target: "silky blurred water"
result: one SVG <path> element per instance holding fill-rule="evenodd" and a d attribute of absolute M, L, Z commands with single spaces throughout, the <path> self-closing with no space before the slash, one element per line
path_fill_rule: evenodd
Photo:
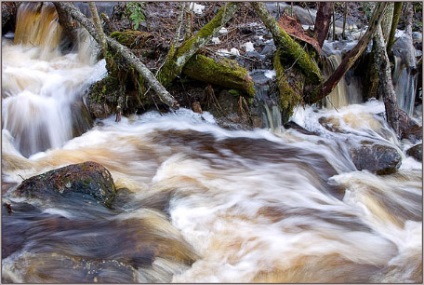
<path fill-rule="evenodd" d="M 21 283 L 131 283 L 148 282 L 207 283 L 211 282 L 344 283 L 422 283 L 422 164 L 404 153 L 413 143 L 399 140 L 384 121 L 384 104 L 376 100 L 335 109 L 297 108 L 291 119 L 310 133 L 306 134 L 293 129 L 276 128 L 247 131 L 222 129 L 208 111 L 201 115 L 183 108 L 165 115 L 154 111 L 122 118 L 118 124 L 113 117 L 96 121 L 91 129 L 75 138 L 69 130 L 70 121 L 69 106 L 76 100 L 82 100 L 84 92 L 90 83 L 105 75 L 104 62 L 92 62 L 80 54 L 40 53 L 40 48 L 6 42 L 3 46 L 2 94 L 2 281 Z M 86 161 L 94 161 L 106 167 L 112 174 L 118 193 L 112 208 L 105 208 L 94 200 L 77 195 L 49 200 L 20 197 L 14 191 L 23 180 L 56 168 Z M 383 176 L 357 170 L 349 154 L 349 147 L 367 139 L 396 148 L 402 156 L 402 164 L 396 173 Z M 324 117 L 337 131 L 330 131 L 318 121 Z"/>

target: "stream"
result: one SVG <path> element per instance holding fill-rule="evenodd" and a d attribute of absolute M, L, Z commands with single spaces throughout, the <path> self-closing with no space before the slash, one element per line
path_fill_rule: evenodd
<path fill-rule="evenodd" d="M 150 111 L 143 114 L 125 117 L 117 124 L 114 117 L 94 121 L 94 126 L 80 129 L 75 137 L 76 104 L 83 102 L 88 86 L 106 75 L 105 61 L 92 58 L 96 47 L 85 37 L 78 50 L 63 54 L 53 47 L 55 28 L 48 22 L 52 36 L 44 35 L 50 42 L 34 46 L 4 38 L 2 39 L 2 283 L 204 283 L 221 282 L 329 283 L 422 283 L 422 164 L 405 153 L 413 144 L 407 140 L 399 141 L 384 119 L 384 103 L 375 99 L 361 104 L 356 101 L 338 105 L 337 109 L 311 106 L 297 108 L 290 119 L 310 133 L 282 127 L 247 130 L 230 130 L 220 127 L 210 113 L 199 114 L 183 108 L 166 114 Z M 86 161 L 98 162 L 109 170 L 118 190 L 117 200 L 111 209 L 76 196 L 66 199 L 21 198 L 14 191 L 23 180 L 56 168 Z M 364 140 L 372 140 L 397 149 L 403 162 L 395 174 L 377 175 L 365 170 L 357 171 L 348 148 Z M 332 131 L 320 124 L 323 117 L 341 131 Z"/>

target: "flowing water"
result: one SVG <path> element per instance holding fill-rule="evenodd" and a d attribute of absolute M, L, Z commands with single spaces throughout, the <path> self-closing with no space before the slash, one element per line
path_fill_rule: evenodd
<path fill-rule="evenodd" d="M 336 283 L 422 283 L 422 164 L 404 154 L 411 142 L 399 141 L 384 121 L 384 105 L 377 100 L 334 109 L 297 108 L 291 120 L 314 134 L 281 128 L 246 131 L 221 129 L 207 111 L 202 116 L 185 109 L 162 115 L 154 111 L 122 118 L 118 124 L 111 118 L 97 120 L 92 128 L 76 138 L 69 129 L 72 119 L 68 111 L 71 103 L 82 98 L 89 83 L 104 76 L 104 62 L 87 62 L 84 55 L 73 53 L 63 55 L 56 50 L 42 53 L 39 46 L 4 42 L 2 74 L 2 282 L 55 283 L 221 282 Z M 22 198 L 15 194 L 16 186 L 25 179 L 59 167 L 86 161 L 99 162 L 111 172 L 118 191 L 117 199 L 111 209 L 79 196 L 52 200 Z M 395 174 L 380 176 L 356 169 L 350 157 L 348 144 L 371 139 L 396 148 L 402 155 L 402 164 Z M 318 122 L 323 117 L 332 123 L 340 132 L 329 131 Z"/>

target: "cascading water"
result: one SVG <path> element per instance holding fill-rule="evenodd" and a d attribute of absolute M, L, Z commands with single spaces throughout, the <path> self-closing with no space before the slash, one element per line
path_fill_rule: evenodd
<path fill-rule="evenodd" d="M 351 78 L 347 83 L 346 76 L 343 76 L 334 89 L 323 101 L 323 105 L 328 108 L 338 108 L 346 106 L 350 104 L 357 104 L 362 102 L 362 99 L 360 89 L 360 84 L 357 78 Z M 340 42 L 333 42 L 325 41 L 323 49 L 325 55 L 326 63 L 327 63 L 324 69 L 324 75 L 329 76 L 335 71 L 340 64 L 342 60 L 342 53 L 346 51 L 346 46 L 347 48 L 351 47 L 353 42 L 346 43 Z M 341 44 L 345 46 L 344 48 L 337 47 Z"/>
<path fill-rule="evenodd" d="M 79 59 L 78 54 L 56 55 L 40 60 L 40 47 L 30 47 L 19 44 L 3 43 L 3 64 L 2 198 L 2 281 L 20 283 L 77 283 L 206 282 L 349 283 L 422 283 L 422 164 L 404 153 L 410 143 L 399 140 L 383 119 L 384 105 L 376 100 L 333 110 L 298 107 L 291 119 L 311 133 L 290 129 L 283 132 L 260 129 L 252 131 L 231 131 L 220 128 L 206 111 L 202 116 L 184 108 L 168 114 L 153 112 L 125 117 L 117 124 L 113 117 L 97 121 L 92 129 L 75 138 L 60 132 L 72 124 L 68 109 L 70 102 L 80 96 L 86 86 L 104 73 L 104 61 L 93 64 Z M 56 168 L 86 161 L 94 161 L 106 167 L 111 173 L 119 194 L 111 209 L 76 196 L 48 200 L 17 196 L 16 188 L 23 180 Z M 398 150 L 402 157 L 402 164 L 396 173 L 383 176 L 357 170 L 347 147 L 365 140 L 377 141 Z M 45 147 L 30 148 L 26 145 L 40 137 Z M 331 131 L 319 123 L 321 118 L 325 119 L 336 131 Z"/>
<path fill-rule="evenodd" d="M 75 106 L 82 98 L 84 92 L 92 82 L 100 79 L 106 72 L 104 61 L 100 61 L 95 64 L 89 64 L 89 58 L 93 53 L 93 48 L 89 46 L 90 40 L 82 35 L 84 39 L 81 43 L 86 45 L 79 52 L 62 55 L 59 46 L 61 35 L 61 28 L 57 22 L 57 15 L 53 4 L 43 3 L 25 3 L 19 6 L 14 44 L 4 39 L 2 46 L 2 83 L 2 122 L 3 128 L 9 130 L 15 139 L 15 143 L 18 149 L 26 156 L 51 148 L 60 147 L 73 136 L 75 131 L 72 119 L 74 110 L 80 111 Z"/>
<path fill-rule="evenodd" d="M 415 49 L 412 44 L 412 40 L 409 36 L 403 35 L 398 38 L 393 48 L 395 57 L 395 61 L 393 75 L 393 82 L 397 98 L 397 102 L 400 108 L 401 108 L 410 116 L 412 116 L 414 110 L 414 106 L 418 80 L 417 73 L 412 70 L 416 68 Z"/>

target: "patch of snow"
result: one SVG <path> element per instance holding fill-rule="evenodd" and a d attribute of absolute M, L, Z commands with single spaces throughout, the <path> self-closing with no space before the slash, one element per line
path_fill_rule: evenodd
<path fill-rule="evenodd" d="M 400 30 L 396 30 L 395 35 L 396 38 L 404 36 L 405 32 L 406 31 Z"/>
<path fill-rule="evenodd" d="M 189 9 L 193 11 L 196 14 L 200 15 L 202 14 L 204 9 L 205 9 L 205 6 L 203 5 L 198 4 L 194 3 L 191 3 L 189 7 Z"/>
<path fill-rule="evenodd" d="M 220 34 L 227 34 L 228 32 L 228 30 L 224 27 L 222 27 L 219 31 Z"/>
<path fill-rule="evenodd" d="M 271 79 L 273 79 L 276 75 L 276 71 L 274 70 L 267 70 L 264 75 L 268 78 Z"/>
<path fill-rule="evenodd" d="M 253 43 L 249 41 L 250 42 L 247 42 L 240 46 L 243 47 L 244 47 L 246 52 L 255 51 Z"/>
<path fill-rule="evenodd" d="M 215 44 L 220 44 L 221 42 L 219 38 L 217 37 L 212 37 L 211 42 Z"/>
<path fill-rule="evenodd" d="M 240 54 L 239 50 L 235 48 L 231 48 L 230 53 L 237 56 L 240 56 Z"/>
<path fill-rule="evenodd" d="M 238 49 L 234 48 L 233 48 L 229 51 L 226 49 L 221 49 L 217 50 L 217 54 L 223 56 L 229 56 L 233 55 L 240 56 L 240 53 Z"/>

